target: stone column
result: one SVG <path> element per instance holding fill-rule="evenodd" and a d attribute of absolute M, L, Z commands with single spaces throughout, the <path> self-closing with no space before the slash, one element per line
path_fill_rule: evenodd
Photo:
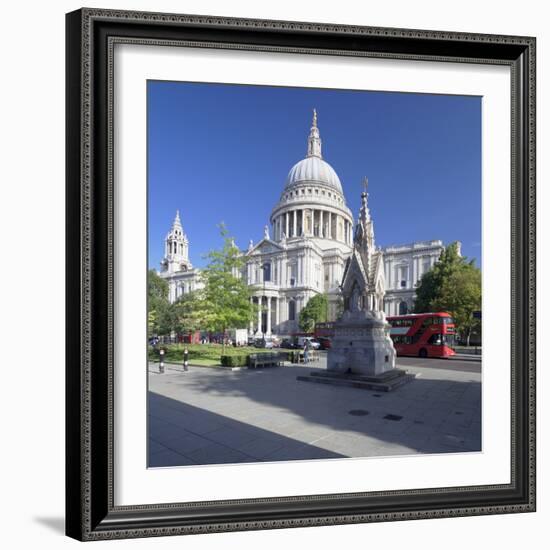
<path fill-rule="evenodd" d="M 329 220 L 328 229 L 329 239 L 332 239 L 332 212 L 329 212 Z"/>
<path fill-rule="evenodd" d="M 258 306 L 257 323 L 257 330 L 259 334 L 261 332 L 261 328 L 262 308 L 262 298 L 261 296 L 257 298 L 258 302 Z"/>
<path fill-rule="evenodd" d="M 293 217 L 293 237 L 296 237 L 297 229 L 297 211 L 295 210 L 292 211 Z"/>
<path fill-rule="evenodd" d="M 319 221 L 320 229 L 320 237 L 324 238 L 324 221 L 323 210 L 320 210 L 320 223 Z"/>
<path fill-rule="evenodd" d="M 271 335 L 271 298 L 272 297 L 268 296 L 266 297 L 267 303 L 267 314 L 266 329 L 266 333 L 267 335 Z"/>
<path fill-rule="evenodd" d="M 285 218 L 286 234 L 287 239 L 289 236 L 289 212 L 287 212 L 284 214 Z"/>
<path fill-rule="evenodd" d="M 305 211 L 303 208 L 301 211 L 301 222 L 302 232 L 305 236 L 306 233 L 305 216 Z"/>
<path fill-rule="evenodd" d="M 279 297 L 275 298 L 275 324 L 277 328 L 277 332 L 278 330 L 278 326 L 280 322 L 280 306 L 279 301 L 280 303 Z"/>
<path fill-rule="evenodd" d="M 252 335 L 253 333 L 253 320 L 252 317 L 249 323 L 249 334 Z M 253 297 L 250 297 L 250 302 L 252 306 L 254 302 Z"/>

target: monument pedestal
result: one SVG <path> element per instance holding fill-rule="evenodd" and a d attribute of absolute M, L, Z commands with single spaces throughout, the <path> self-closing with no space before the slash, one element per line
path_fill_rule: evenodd
<path fill-rule="evenodd" d="M 388 331 L 389 327 L 383 312 L 357 310 L 344 312 L 342 318 L 335 323 L 332 345 L 328 352 L 327 367 L 326 371 L 311 372 L 309 376 L 298 376 L 297 380 L 381 391 L 390 391 L 414 379 L 415 375 L 410 374 L 406 371 L 395 367 L 395 360 L 396 352 Z"/>

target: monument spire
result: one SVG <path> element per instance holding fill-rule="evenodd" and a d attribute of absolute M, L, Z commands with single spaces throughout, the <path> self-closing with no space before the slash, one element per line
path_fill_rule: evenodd
<path fill-rule="evenodd" d="M 317 114 L 316 109 L 313 109 L 313 118 L 309 136 L 308 139 L 308 147 L 307 156 L 310 157 L 314 156 L 322 159 L 321 146 L 321 140 L 319 130 L 317 124 Z"/>
<path fill-rule="evenodd" d="M 357 223 L 355 235 L 355 240 L 362 250 L 366 252 L 369 257 L 375 250 L 374 233 L 373 220 L 372 220 L 368 206 L 368 195 L 367 191 L 368 187 L 368 179 L 366 176 L 363 181 L 363 191 L 361 194 L 361 206 Z"/>
<path fill-rule="evenodd" d="M 361 194 L 361 203 L 360 216 L 360 220 L 366 224 L 370 221 L 370 212 L 368 208 L 368 191 L 367 193 L 368 185 L 368 179 L 366 176 L 363 180 L 363 186 L 364 190 Z"/>

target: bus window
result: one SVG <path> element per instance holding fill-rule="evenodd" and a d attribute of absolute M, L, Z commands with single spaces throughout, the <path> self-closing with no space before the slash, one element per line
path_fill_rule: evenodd
<path fill-rule="evenodd" d="M 438 345 L 438 346 L 443 344 L 443 335 L 441 334 L 434 334 L 429 338 L 428 343 L 429 344 L 434 345 Z"/>

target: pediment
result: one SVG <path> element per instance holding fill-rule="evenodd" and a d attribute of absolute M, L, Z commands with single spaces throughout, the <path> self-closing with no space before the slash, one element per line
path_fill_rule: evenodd
<path fill-rule="evenodd" d="M 283 250 L 283 247 L 277 243 L 269 239 L 263 239 L 255 245 L 251 250 L 247 252 L 247 256 L 251 257 L 255 256 L 259 256 L 276 252 Z"/>

